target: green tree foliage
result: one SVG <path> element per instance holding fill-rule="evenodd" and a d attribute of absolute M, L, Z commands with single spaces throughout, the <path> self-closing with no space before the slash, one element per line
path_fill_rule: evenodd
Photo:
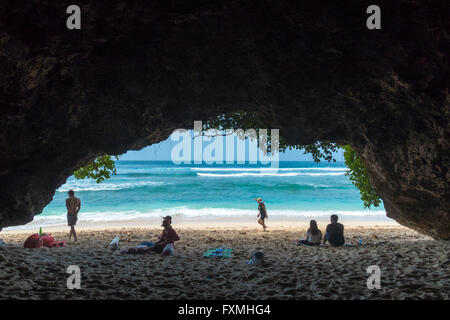
<path fill-rule="evenodd" d="M 244 133 L 235 132 L 240 128 L 244 131 L 251 129 L 264 128 L 255 113 L 243 112 L 234 112 L 226 115 L 220 115 L 203 123 L 203 136 L 223 136 L 229 134 L 226 129 L 233 129 L 239 139 L 245 139 L 246 137 Z M 281 152 L 285 150 L 288 146 L 280 136 L 280 141 L 272 141 L 272 137 L 270 134 L 270 128 L 268 128 L 267 145 L 264 146 L 270 155 L 272 144 L 278 143 L 278 150 Z"/>
<path fill-rule="evenodd" d="M 324 160 L 330 162 L 330 161 L 337 162 L 335 161 L 337 160 L 332 157 L 332 153 L 338 151 L 339 147 L 337 144 L 331 143 L 320 142 L 316 142 L 316 143 L 298 147 L 304 148 L 304 154 L 310 153 L 312 155 L 313 159 L 316 163 L 320 162 L 320 160 Z"/>
<path fill-rule="evenodd" d="M 351 181 L 359 190 L 361 195 L 361 199 L 364 203 L 364 207 L 370 209 L 371 206 L 377 207 L 380 205 L 381 201 L 380 197 L 374 187 L 370 182 L 368 173 L 366 168 L 360 157 L 356 153 L 349 145 L 345 145 L 341 147 L 344 149 L 344 155 L 345 163 L 349 170 L 346 172 L 346 176 L 348 176 Z"/>
<path fill-rule="evenodd" d="M 80 168 L 74 172 L 74 177 L 77 179 L 83 179 L 90 178 L 96 180 L 97 183 L 100 183 L 107 179 L 109 179 L 112 175 L 116 175 L 116 168 L 114 160 L 112 156 L 106 154 L 96 158 L 94 161 Z M 114 156 L 115 159 L 118 160 L 118 156 Z"/>

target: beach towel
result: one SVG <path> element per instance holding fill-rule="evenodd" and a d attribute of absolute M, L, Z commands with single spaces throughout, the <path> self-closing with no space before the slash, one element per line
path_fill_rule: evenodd
<path fill-rule="evenodd" d="M 43 243 L 43 242 L 41 238 L 37 233 L 30 236 L 25 240 L 24 244 L 24 248 L 38 248 L 42 247 Z"/>
<path fill-rule="evenodd" d="M 232 253 L 233 249 L 227 248 L 217 248 L 215 249 L 210 249 L 206 251 L 203 255 L 203 257 L 207 257 L 210 258 L 215 257 L 226 258 L 230 258 Z"/>

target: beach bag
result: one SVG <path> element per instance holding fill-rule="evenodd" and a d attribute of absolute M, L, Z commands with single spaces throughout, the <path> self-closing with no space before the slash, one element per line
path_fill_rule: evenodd
<path fill-rule="evenodd" d="M 111 242 L 109 245 L 112 250 L 114 250 L 118 248 L 120 239 L 119 236 L 116 236 Z"/>
<path fill-rule="evenodd" d="M 256 251 L 253 256 L 248 263 L 250 265 L 254 264 L 256 265 L 260 265 L 264 264 L 264 253 L 260 251 Z"/>
<path fill-rule="evenodd" d="M 63 241 L 56 241 L 53 246 L 54 247 L 65 247 L 66 243 L 65 240 L 61 240 Z"/>
<path fill-rule="evenodd" d="M 49 234 L 42 237 L 41 237 L 43 244 L 43 246 L 51 248 L 52 247 L 56 244 L 56 242 L 54 238 Z"/>
<path fill-rule="evenodd" d="M 41 239 L 37 233 L 30 236 L 25 240 L 24 244 L 24 248 L 38 248 L 42 247 L 43 243 L 42 239 Z"/>
<path fill-rule="evenodd" d="M 43 242 L 43 246 L 51 248 L 56 247 L 65 247 L 65 241 L 57 241 L 49 234 L 47 235 L 41 237 L 41 238 Z"/>

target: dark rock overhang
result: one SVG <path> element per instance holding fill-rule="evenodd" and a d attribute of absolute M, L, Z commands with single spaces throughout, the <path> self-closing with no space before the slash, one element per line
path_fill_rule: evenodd
<path fill-rule="evenodd" d="M 368 30 L 365 24 L 367 3 L 360 1 L 258 1 L 158 1 L 141 2 L 79 1 L 82 12 L 82 30 L 66 29 L 66 7 L 72 3 L 39 1 L 0 1 L 0 109 L 0 227 L 27 223 L 50 202 L 56 189 L 79 167 L 102 153 L 117 154 L 161 141 L 177 128 L 191 128 L 194 121 L 233 111 L 256 111 L 261 122 L 270 128 L 280 128 L 281 135 L 291 144 L 307 144 L 318 140 L 350 144 L 364 160 L 389 216 L 404 225 L 439 239 L 450 239 L 449 192 L 448 188 L 449 140 L 448 58 L 449 22 L 447 1 L 378 1 L 382 11 L 382 30 Z"/>

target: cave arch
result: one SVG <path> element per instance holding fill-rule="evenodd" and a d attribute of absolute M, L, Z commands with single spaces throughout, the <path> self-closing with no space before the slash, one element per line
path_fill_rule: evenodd
<path fill-rule="evenodd" d="M 316 5 L 309 1 L 227 1 L 186 3 L 175 1 L 153 1 L 143 8 L 136 2 L 111 4 L 106 1 L 85 1 L 80 5 L 83 17 L 82 30 L 68 30 L 65 26 L 65 4 L 18 1 L 0 3 L 0 52 L 2 116 L 0 120 L 0 227 L 22 224 L 32 220 L 51 200 L 55 191 L 76 169 L 101 153 L 119 154 L 165 140 L 175 128 L 191 128 L 195 120 L 205 120 L 219 114 L 238 111 L 257 111 L 260 121 L 269 128 L 278 128 L 288 143 L 308 144 L 319 140 L 351 145 L 365 162 L 373 182 L 383 200 L 388 216 L 402 224 L 438 239 L 450 239 L 450 226 L 448 180 L 449 176 L 448 22 L 446 1 L 436 1 L 432 7 L 428 1 L 379 1 L 383 19 L 381 30 L 368 30 L 365 26 L 365 2 L 351 1 L 343 8 L 338 2 L 326 1 Z"/>

